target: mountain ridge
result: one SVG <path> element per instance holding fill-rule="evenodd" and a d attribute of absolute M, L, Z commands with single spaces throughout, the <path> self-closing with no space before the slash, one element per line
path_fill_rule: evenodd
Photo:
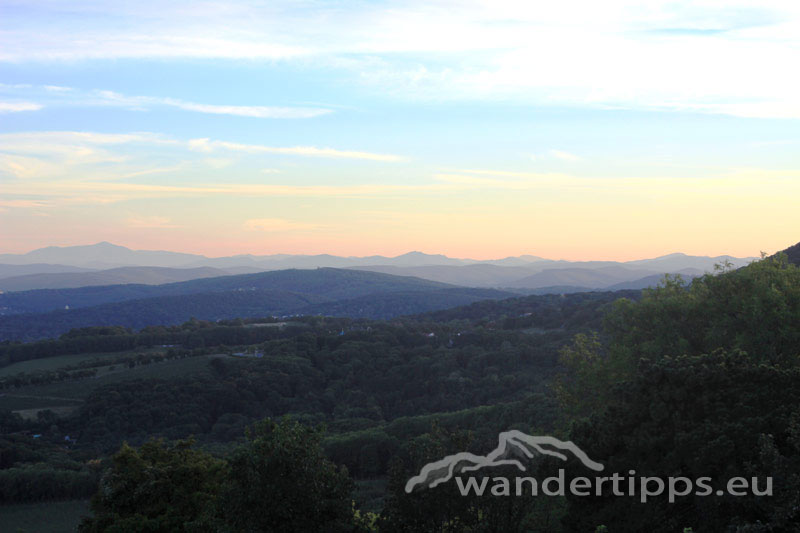
<path fill-rule="evenodd" d="M 196 262 L 230 262 L 241 261 L 241 267 L 253 262 L 275 263 L 279 265 L 284 261 L 295 260 L 311 264 L 315 261 L 326 261 L 357 262 L 364 265 L 366 261 L 372 261 L 376 265 L 388 261 L 392 264 L 414 265 L 457 264 L 465 265 L 481 263 L 485 264 L 508 265 L 531 264 L 543 261 L 554 263 L 645 264 L 649 262 L 683 258 L 752 260 L 756 257 L 738 258 L 726 255 L 714 257 L 704 256 L 693 256 L 678 252 L 657 257 L 628 261 L 570 261 L 549 259 L 527 254 L 496 259 L 480 260 L 465 258 L 452 258 L 442 254 L 430 254 L 415 250 L 395 256 L 338 256 L 330 254 L 269 254 L 263 255 L 245 254 L 217 257 L 163 250 L 135 250 L 105 241 L 88 245 L 62 246 L 48 246 L 20 254 L 0 253 L 0 263 L 20 265 L 35 263 L 60 264 L 70 266 L 107 265 L 127 259 L 130 263 L 113 266 L 158 266 L 184 268 L 199 266 L 214 266 L 213 264 L 197 265 Z M 172 264 L 156 264 L 151 261 L 166 261 Z M 315 266 L 334 266 L 320 264 Z M 142 263 L 146 260 L 151 263 Z"/>
<path fill-rule="evenodd" d="M 150 284 L 191 279 L 208 276 L 192 274 L 192 269 L 210 268 L 218 270 L 217 275 L 252 273 L 293 269 L 340 268 L 416 277 L 461 286 L 534 290 L 552 286 L 586 287 L 600 289 L 622 283 L 631 283 L 649 276 L 677 273 L 691 269 L 700 272 L 711 272 L 717 263 L 729 261 L 736 267 L 747 265 L 753 258 L 691 256 L 681 253 L 668 254 L 660 257 L 623 262 L 609 261 L 577 261 L 555 260 L 529 255 L 489 260 L 462 259 L 413 251 L 393 257 L 375 255 L 362 257 L 342 257 L 329 254 L 305 255 L 278 254 L 263 256 L 248 254 L 211 258 L 200 255 L 175 253 L 167 251 L 137 251 L 106 242 L 93 245 L 70 247 L 47 247 L 19 255 L 8 254 L 0 255 L 0 267 L 17 275 L 48 273 L 53 275 L 0 281 L 0 290 L 9 291 L 48 288 L 56 289 L 118 283 Z M 185 270 L 158 277 L 145 269 L 166 268 Z M 123 276 L 117 271 L 122 268 L 143 268 L 137 275 L 132 271 Z M 60 276 L 59 269 L 75 274 L 75 269 L 88 270 L 82 275 Z M 24 261 L 38 261 L 26 274 L 24 265 Z M 42 265 L 46 259 L 65 266 L 59 267 Z M 622 275 L 606 275 L 614 269 Z M 3 276 L 0 268 L 0 279 L 12 276 Z"/>

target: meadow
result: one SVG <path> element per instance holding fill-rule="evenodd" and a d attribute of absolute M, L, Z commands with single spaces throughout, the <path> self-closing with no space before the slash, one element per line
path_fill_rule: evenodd
<path fill-rule="evenodd" d="M 210 354 L 152 363 L 131 368 L 119 362 L 124 356 L 142 352 L 141 351 L 110 354 L 84 354 L 68 355 L 20 362 L 1 369 L 6 377 L 22 372 L 48 371 L 57 372 L 74 364 L 96 360 L 103 360 L 104 365 L 95 367 L 97 371 L 97 376 L 67 381 L 22 387 L 0 392 L 0 410 L 8 410 L 19 413 L 26 418 L 35 418 L 38 411 L 48 409 L 61 414 L 66 414 L 76 407 L 98 387 L 129 380 L 159 378 L 167 379 L 208 373 L 208 362 L 215 357 L 228 357 L 224 354 Z M 149 353 L 162 353 L 152 349 Z"/>

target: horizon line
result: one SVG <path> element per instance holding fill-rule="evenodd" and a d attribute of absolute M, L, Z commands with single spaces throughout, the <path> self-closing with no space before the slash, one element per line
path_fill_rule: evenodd
<path fill-rule="evenodd" d="M 623 260 L 615 259 L 555 259 L 541 256 L 531 253 L 525 253 L 485 259 L 476 259 L 469 257 L 460 257 L 450 256 L 443 253 L 430 253 L 419 250 L 413 250 L 395 255 L 385 255 L 378 253 L 363 255 L 339 255 L 330 252 L 312 253 L 295 253 L 275 252 L 262 254 L 248 253 L 236 253 L 228 255 L 209 256 L 202 253 L 179 251 L 163 249 L 138 249 L 104 240 L 86 244 L 55 244 L 31 249 L 26 252 L 0 252 L 0 256 L 6 255 L 23 256 L 39 251 L 54 248 L 61 249 L 107 245 L 122 248 L 134 252 L 147 252 L 181 254 L 201 257 L 207 259 L 218 259 L 231 258 L 239 256 L 248 256 L 264 258 L 275 256 L 302 257 L 328 256 L 345 259 L 364 259 L 372 257 L 390 259 L 394 259 L 413 254 L 419 254 L 429 256 L 438 256 L 448 259 L 481 263 L 526 257 L 536 257 L 539 261 L 568 262 L 600 262 L 625 263 L 637 261 L 659 259 L 671 256 L 718 258 L 728 257 L 735 259 L 758 259 L 759 255 L 739 256 L 729 254 L 707 255 L 696 255 L 683 252 L 668 252 L 660 255 Z"/>

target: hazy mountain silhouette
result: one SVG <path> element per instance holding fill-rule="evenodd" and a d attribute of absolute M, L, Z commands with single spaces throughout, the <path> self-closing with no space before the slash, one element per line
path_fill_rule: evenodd
<path fill-rule="evenodd" d="M 684 269 L 690 268 L 704 271 L 713 272 L 715 265 L 728 261 L 732 264 L 734 268 L 745 266 L 757 258 L 756 257 L 738 258 L 732 256 L 726 255 L 712 257 L 698 256 L 691 256 L 681 253 L 675 253 L 651 259 L 635 260 L 624 263 L 629 266 L 656 270 L 660 272 L 677 272 Z"/>
<path fill-rule="evenodd" d="M 571 268 L 547 269 L 540 272 L 523 278 L 511 283 L 508 287 L 531 288 L 564 285 L 572 285 L 593 288 L 602 288 L 625 281 L 642 278 L 649 275 L 660 274 L 656 271 L 641 269 L 632 269 L 617 265 L 594 268 Z"/>
<path fill-rule="evenodd" d="M 604 288 L 604 290 L 611 290 L 642 289 L 657 286 L 664 278 L 664 274 L 656 274 L 635 280 L 618 283 Z M 677 272 L 673 272 L 670 274 L 676 274 L 681 276 L 683 280 L 689 282 L 694 278 L 704 274 L 702 270 L 688 268 Z"/>
<path fill-rule="evenodd" d="M 199 268 L 218 269 L 218 275 L 252 273 L 292 269 L 345 268 L 370 271 L 402 276 L 411 276 L 453 285 L 516 290 L 523 292 L 549 292 L 549 287 L 565 287 L 575 290 L 655 286 L 665 273 L 678 273 L 692 269 L 692 275 L 713 272 L 715 264 L 730 260 L 734 267 L 744 266 L 755 258 L 734 258 L 730 256 L 706 257 L 676 253 L 655 258 L 624 262 L 552 260 L 530 255 L 491 260 L 461 259 L 415 251 L 393 257 L 375 255 L 363 257 L 341 257 L 328 254 L 308 255 L 256 255 L 248 254 L 211 258 L 200 255 L 158 251 L 137 251 L 102 241 L 94 245 L 44 248 L 24 254 L 0 254 L 0 279 L 4 265 L 13 272 L 5 277 L 44 273 L 68 272 L 72 269 L 115 270 L 94 276 L 68 276 L 28 278 L 0 284 L 0 289 L 5 291 L 92 286 L 104 284 L 138 283 L 153 284 L 207 277 Z M 183 273 L 121 272 L 118 268 L 148 267 L 188 269 Z M 25 270 L 25 263 L 31 263 L 30 270 Z M 47 269 L 42 263 L 54 265 Z"/>
<path fill-rule="evenodd" d="M 42 263 L 59 264 L 92 268 L 110 268 L 124 266 L 146 266 L 181 267 L 201 256 L 165 251 L 136 251 L 106 242 L 101 242 L 96 244 L 90 245 L 59 247 L 52 246 L 35 250 L 22 255 L 10 254 L 0 254 L 0 263 L 13 264 Z"/>
<path fill-rule="evenodd" d="M 754 258 L 737 259 L 729 256 L 711 257 L 689 256 L 685 254 L 672 254 L 656 258 L 625 262 L 601 261 L 576 261 L 553 260 L 531 255 L 524 255 L 493 260 L 482 260 L 451 258 L 440 254 L 430 254 L 414 251 L 394 257 L 376 255 L 363 257 L 341 257 L 328 254 L 308 255 L 291 255 L 287 254 L 257 255 L 248 254 L 211 258 L 201 255 L 162 251 L 133 250 L 106 242 L 91 245 L 58 247 L 54 246 L 39 249 L 23 254 L 0 254 L 0 264 L 18 265 L 44 263 L 95 269 L 106 269 L 127 266 L 149 266 L 181 268 L 212 267 L 216 268 L 245 267 L 266 270 L 277 270 L 295 268 L 390 266 L 401 267 L 490 265 L 498 267 L 519 267 L 532 269 L 527 276 L 548 268 L 574 267 L 579 268 L 598 268 L 617 265 L 626 265 L 631 268 L 649 269 L 661 272 L 674 271 L 686 268 L 698 268 L 704 270 L 712 270 L 714 264 L 728 258 L 737 266 L 741 266 Z"/>

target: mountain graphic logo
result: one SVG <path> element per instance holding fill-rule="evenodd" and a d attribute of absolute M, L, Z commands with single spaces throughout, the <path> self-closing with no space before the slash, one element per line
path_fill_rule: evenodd
<path fill-rule="evenodd" d="M 419 474 L 409 479 L 405 487 L 406 493 L 410 493 L 417 488 L 433 488 L 440 484 L 448 481 L 457 473 L 478 471 L 483 468 L 512 465 L 523 471 L 527 470 L 522 460 L 542 455 L 552 456 L 567 462 L 568 456 L 564 452 L 569 452 L 588 468 L 595 471 L 602 471 L 605 466 L 593 460 L 571 441 L 563 441 L 551 436 L 532 436 L 517 430 L 511 430 L 499 434 L 497 447 L 485 456 L 477 455 L 467 452 L 461 452 L 427 464 L 421 469 Z"/>

